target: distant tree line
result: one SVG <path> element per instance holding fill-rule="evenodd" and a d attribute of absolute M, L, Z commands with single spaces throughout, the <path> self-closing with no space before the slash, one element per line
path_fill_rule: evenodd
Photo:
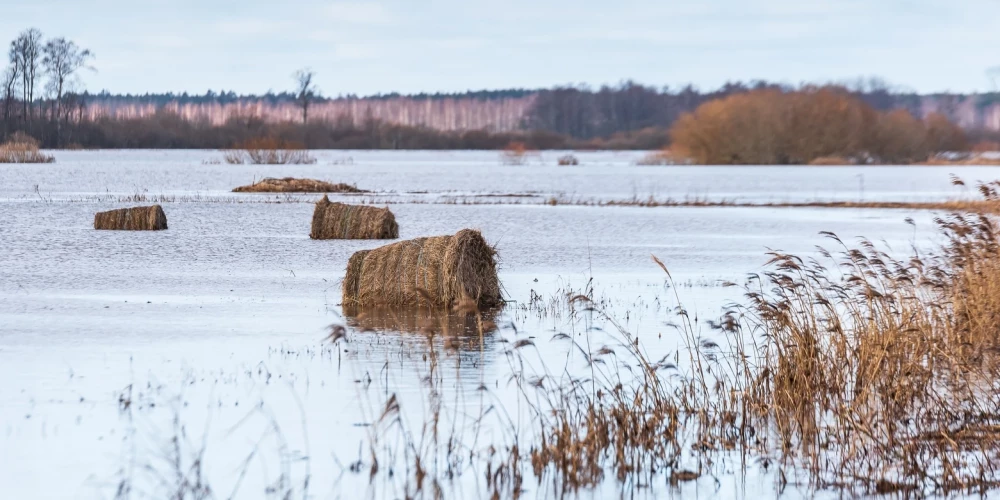
<path fill-rule="evenodd" d="M 791 86 L 763 81 L 727 83 L 718 89 L 703 92 L 691 86 L 675 89 L 667 87 L 661 89 L 628 81 L 616 86 L 604 86 L 596 90 L 583 86 L 568 86 L 538 91 L 536 99 L 524 118 L 523 128 L 534 130 L 544 130 L 579 138 L 607 137 L 615 133 L 652 128 L 668 128 L 683 115 L 693 111 L 704 103 L 733 95 L 762 90 L 789 92 L 796 89 Z M 877 110 L 906 109 L 918 116 L 920 112 L 920 95 L 897 91 L 879 79 L 867 79 L 840 86 Z"/>
<path fill-rule="evenodd" d="M 8 46 L 8 63 L 0 75 L 0 143 L 19 131 L 38 140 L 44 148 L 227 148 L 259 136 L 277 137 L 302 143 L 309 148 L 337 148 L 500 149 L 515 141 L 534 148 L 629 149 L 661 149 L 671 144 L 671 127 L 705 105 L 739 95 L 766 93 L 788 95 L 808 89 L 762 81 L 728 83 L 717 89 L 701 91 L 691 86 L 679 88 L 655 88 L 630 81 L 594 89 L 584 86 L 566 86 L 540 90 L 520 89 L 427 94 L 324 97 L 315 84 L 315 73 L 307 68 L 294 73 L 294 90 L 260 95 L 240 95 L 233 91 L 207 91 L 204 95 L 174 94 L 113 95 L 105 91 L 94 94 L 86 92 L 78 75 L 90 67 L 95 54 L 62 37 L 46 39 L 37 28 L 21 32 Z M 848 95 L 876 111 L 901 110 L 915 119 L 923 116 L 922 96 L 897 90 L 874 78 L 839 87 L 838 94 Z M 966 96 L 935 96 L 944 117 L 963 106 L 968 111 Z M 971 136 L 984 144 L 1000 142 L 1000 133 L 973 129 Z M 1000 104 L 1000 94 L 976 96 L 976 106 Z"/>

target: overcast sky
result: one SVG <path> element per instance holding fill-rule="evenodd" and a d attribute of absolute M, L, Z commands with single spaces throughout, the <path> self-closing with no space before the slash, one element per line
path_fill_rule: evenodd
<path fill-rule="evenodd" d="M 96 72 L 83 75 L 89 91 L 142 92 L 230 90 L 248 94 L 289 89 L 293 70 L 308 65 L 318 73 L 318 84 L 324 95 L 536 87 L 570 83 L 614 83 L 627 78 L 658 86 L 690 83 L 710 89 L 730 80 L 767 79 L 789 83 L 841 80 L 876 74 L 895 84 L 921 92 L 992 90 L 986 69 L 1000 65 L 1000 0 L 649 0 L 577 1 L 511 0 L 86 0 L 1 0 L 0 37 L 5 43 L 26 27 L 37 27 L 47 36 L 65 36 L 96 52 Z"/>

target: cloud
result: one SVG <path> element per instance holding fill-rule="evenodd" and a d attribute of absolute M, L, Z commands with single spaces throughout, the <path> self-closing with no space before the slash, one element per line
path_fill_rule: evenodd
<path fill-rule="evenodd" d="M 395 23 L 391 12 L 381 4 L 371 1 L 338 1 L 333 3 L 326 8 L 326 15 L 329 20 L 342 23 L 372 25 L 387 25 Z"/>
<path fill-rule="evenodd" d="M 285 23 L 274 21 L 269 21 L 258 19 L 249 18 L 243 19 L 223 21 L 216 24 L 217 31 L 222 34 L 240 36 L 257 36 L 276 35 L 281 33 L 285 28 Z"/>

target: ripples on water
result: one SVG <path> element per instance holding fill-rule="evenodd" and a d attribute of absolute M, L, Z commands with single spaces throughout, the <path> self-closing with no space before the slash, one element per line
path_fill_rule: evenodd
<path fill-rule="evenodd" d="M 345 317 L 338 302 L 345 263 L 352 252 L 379 244 L 360 241 L 313 241 L 308 238 L 312 196 L 295 196 L 280 203 L 238 203 L 228 189 L 267 176 L 301 176 L 354 184 L 369 190 L 413 194 L 431 202 L 455 195 L 527 193 L 541 200 L 554 195 L 592 199 L 640 197 L 702 197 L 752 200 L 831 199 L 930 200 L 952 195 L 947 169 L 886 167 L 861 169 L 849 167 L 665 168 L 632 166 L 636 153 L 580 153 L 583 167 L 554 167 L 556 153 L 542 155 L 543 166 L 499 167 L 495 153 L 439 152 L 322 152 L 315 166 L 257 167 L 200 164 L 219 152 L 58 152 L 56 164 L 0 167 L 0 457 L 0 485 L 14 497 L 112 497 L 123 476 L 136 481 L 133 497 L 160 497 L 163 487 L 145 470 L 168 471 L 170 437 L 180 433 L 186 458 L 204 446 L 205 473 L 217 496 L 228 497 L 251 450 L 260 454 L 238 491 L 252 498 L 284 474 L 288 482 L 310 476 L 312 495 L 400 497 L 390 484 L 374 485 L 349 470 L 386 400 L 394 394 L 416 429 L 429 413 L 427 378 L 435 377 L 451 422 L 470 430 L 470 416 L 492 405 L 509 413 L 513 422 L 531 429 L 510 380 L 512 359 L 504 354 L 518 340 L 533 340 L 535 368 L 581 370 L 568 345 L 550 340 L 558 332 L 581 338 L 594 325 L 571 320 L 557 299 L 591 284 L 600 304 L 643 342 L 653 359 L 676 352 L 681 344 L 669 324 L 676 304 L 650 254 L 658 255 L 671 268 L 685 306 L 704 319 L 714 318 L 725 301 L 739 299 L 737 290 L 716 285 L 760 269 L 767 247 L 808 254 L 821 240 L 819 230 L 883 240 L 899 251 L 930 243 L 930 214 L 899 211 L 793 209 L 651 208 L 515 205 L 393 204 L 403 238 L 452 233 L 463 227 L 478 228 L 499 250 L 501 280 L 512 303 L 491 321 L 497 328 L 480 341 L 477 335 L 427 337 L 428 330 L 468 327 L 467 322 L 383 313 Z M 171 229 L 158 233 L 92 231 L 93 212 L 124 205 L 109 199 L 135 194 L 182 197 L 187 200 L 164 204 Z M 771 489 L 765 476 L 747 480 L 699 481 L 674 493 L 749 498 Z M 322 343 L 328 324 L 348 325 L 349 343 Z M 484 424 L 478 439 L 502 442 L 503 426 Z M 483 489 L 470 472 L 456 486 L 471 497 Z M 965 168 L 966 179 L 996 178 L 997 168 Z M 549 485 L 525 484 L 528 497 L 553 495 Z M 610 480 L 595 496 L 629 489 Z M 918 221 L 916 230 L 902 221 L 908 216 Z M 352 165 L 330 165 L 351 156 Z"/>

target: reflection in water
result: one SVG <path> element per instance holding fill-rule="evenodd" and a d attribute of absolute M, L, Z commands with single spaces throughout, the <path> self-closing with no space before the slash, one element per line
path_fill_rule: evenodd
<path fill-rule="evenodd" d="M 496 322 L 502 309 L 493 309 L 482 311 L 452 311 L 424 306 L 420 307 L 361 307 L 344 305 L 344 313 L 348 326 L 357 331 L 364 332 L 415 334 L 431 337 L 443 337 L 445 347 L 463 350 L 480 350 L 492 334 L 498 330 Z"/>

